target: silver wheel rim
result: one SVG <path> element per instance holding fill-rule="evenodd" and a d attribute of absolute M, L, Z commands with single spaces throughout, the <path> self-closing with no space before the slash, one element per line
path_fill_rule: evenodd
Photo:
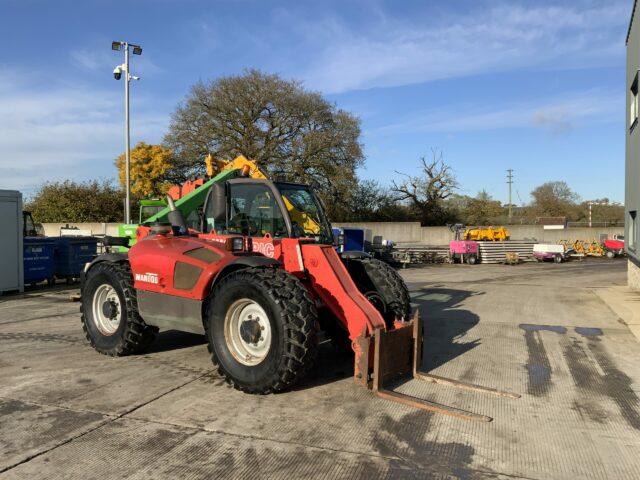
<path fill-rule="evenodd" d="M 120 300 L 116 291 L 111 285 L 103 284 L 98 287 L 93 295 L 92 308 L 93 318 L 98 329 L 102 334 L 108 336 L 112 335 L 118 330 L 122 317 L 122 310 Z M 105 310 L 111 310 L 110 313 Z M 104 306 L 108 303 L 108 307 Z"/>
<path fill-rule="evenodd" d="M 255 301 L 248 299 L 241 299 L 234 302 L 227 311 L 225 318 L 224 329 L 225 339 L 227 347 L 235 359 L 242 364 L 248 366 L 254 366 L 260 364 L 267 356 L 270 350 L 272 337 L 270 321 L 264 309 Z"/>

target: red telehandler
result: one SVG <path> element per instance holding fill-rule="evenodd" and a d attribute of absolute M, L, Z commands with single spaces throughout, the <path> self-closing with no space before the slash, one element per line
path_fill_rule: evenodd
<path fill-rule="evenodd" d="M 320 202 L 309 187 L 297 184 L 273 182 L 265 178 L 250 178 L 247 168 L 240 177 L 213 184 L 205 201 L 199 232 L 188 228 L 183 215 L 169 196 L 168 222 L 138 226 L 138 242 L 126 253 L 105 253 L 86 266 L 82 279 L 82 326 L 91 345 L 102 354 L 117 356 L 141 352 L 152 342 L 159 329 L 174 329 L 206 335 L 214 367 L 233 387 L 249 393 L 262 394 L 286 390 L 307 374 L 316 357 L 318 332 L 321 327 L 335 342 L 351 345 L 355 353 L 355 381 L 383 397 L 419 408 L 487 422 L 491 418 L 385 390 L 384 385 L 393 377 L 406 373 L 433 382 L 508 396 L 513 395 L 418 372 L 422 350 L 422 328 L 417 311 L 411 318 L 410 296 L 405 283 L 393 268 L 360 252 L 341 256 L 334 249 L 332 232 Z"/>

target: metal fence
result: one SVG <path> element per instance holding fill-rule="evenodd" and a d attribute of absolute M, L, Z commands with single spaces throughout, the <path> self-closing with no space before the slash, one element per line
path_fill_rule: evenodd
<path fill-rule="evenodd" d="M 587 221 L 583 222 L 567 222 L 567 227 L 624 227 L 625 225 L 624 221 L 601 221 L 603 222 L 594 221 L 590 223 Z"/>

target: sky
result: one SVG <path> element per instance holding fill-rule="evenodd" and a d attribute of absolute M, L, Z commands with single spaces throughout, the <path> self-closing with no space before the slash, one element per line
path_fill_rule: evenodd
<path fill-rule="evenodd" d="M 123 82 L 113 80 L 113 68 L 122 62 L 122 53 L 110 50 L 111 40 L 124 40 L 142 45 L 143 55 L 132 57 L 132 73 L 142 78 L 131 86 L 131 142 L 161 143 L 174 111 L 194 83 L 255 68 L 299 81 L 360 118 L 366 162 L 359 176 L 388 185 L 398 172 L 419 173 L 420 158 L 439 150 L 458 178 L 461 194 L 474 195 L 485 188 L 495 199 L 507 202 L 506 169 L 514 169 L 513 203 L 529 202 L 531 190 L 545 181 L 564 180 L 585 200 L 607 197 L 615 202 L 624 200 L 625 41 L 633 0 L 507 1 L 418 1 L 345 0 L 333 1 L 197 0 L 62 1 L 0 0 L 0 30 L 6 43 L 0 54 L 0 189 L 20 189 L 28 198 L 44 181 L 116 178 L 114 158 L 124 150 Z"/>

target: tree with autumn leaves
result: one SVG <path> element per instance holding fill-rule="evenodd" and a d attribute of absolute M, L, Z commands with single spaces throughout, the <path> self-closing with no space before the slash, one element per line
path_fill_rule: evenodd
<path fill-rule="evenodd" d="M 151 196 L 159 196 L 164 194 L 170 185 L 166 180 L 166 176 L 173 166 L 173 153 L 171 149 L 161 145 L 151 145 L 144 142 L 140 142 L 131 150 L 130 159 L 130 174 L 131 194 L 136 197 L 143 198 Z M 125 155 L 123 154 L 116 159 L 115 163 L 119 173 L 119 180 L 121 185 L 124 186 L 126 181 L 125 160 Z"/>

